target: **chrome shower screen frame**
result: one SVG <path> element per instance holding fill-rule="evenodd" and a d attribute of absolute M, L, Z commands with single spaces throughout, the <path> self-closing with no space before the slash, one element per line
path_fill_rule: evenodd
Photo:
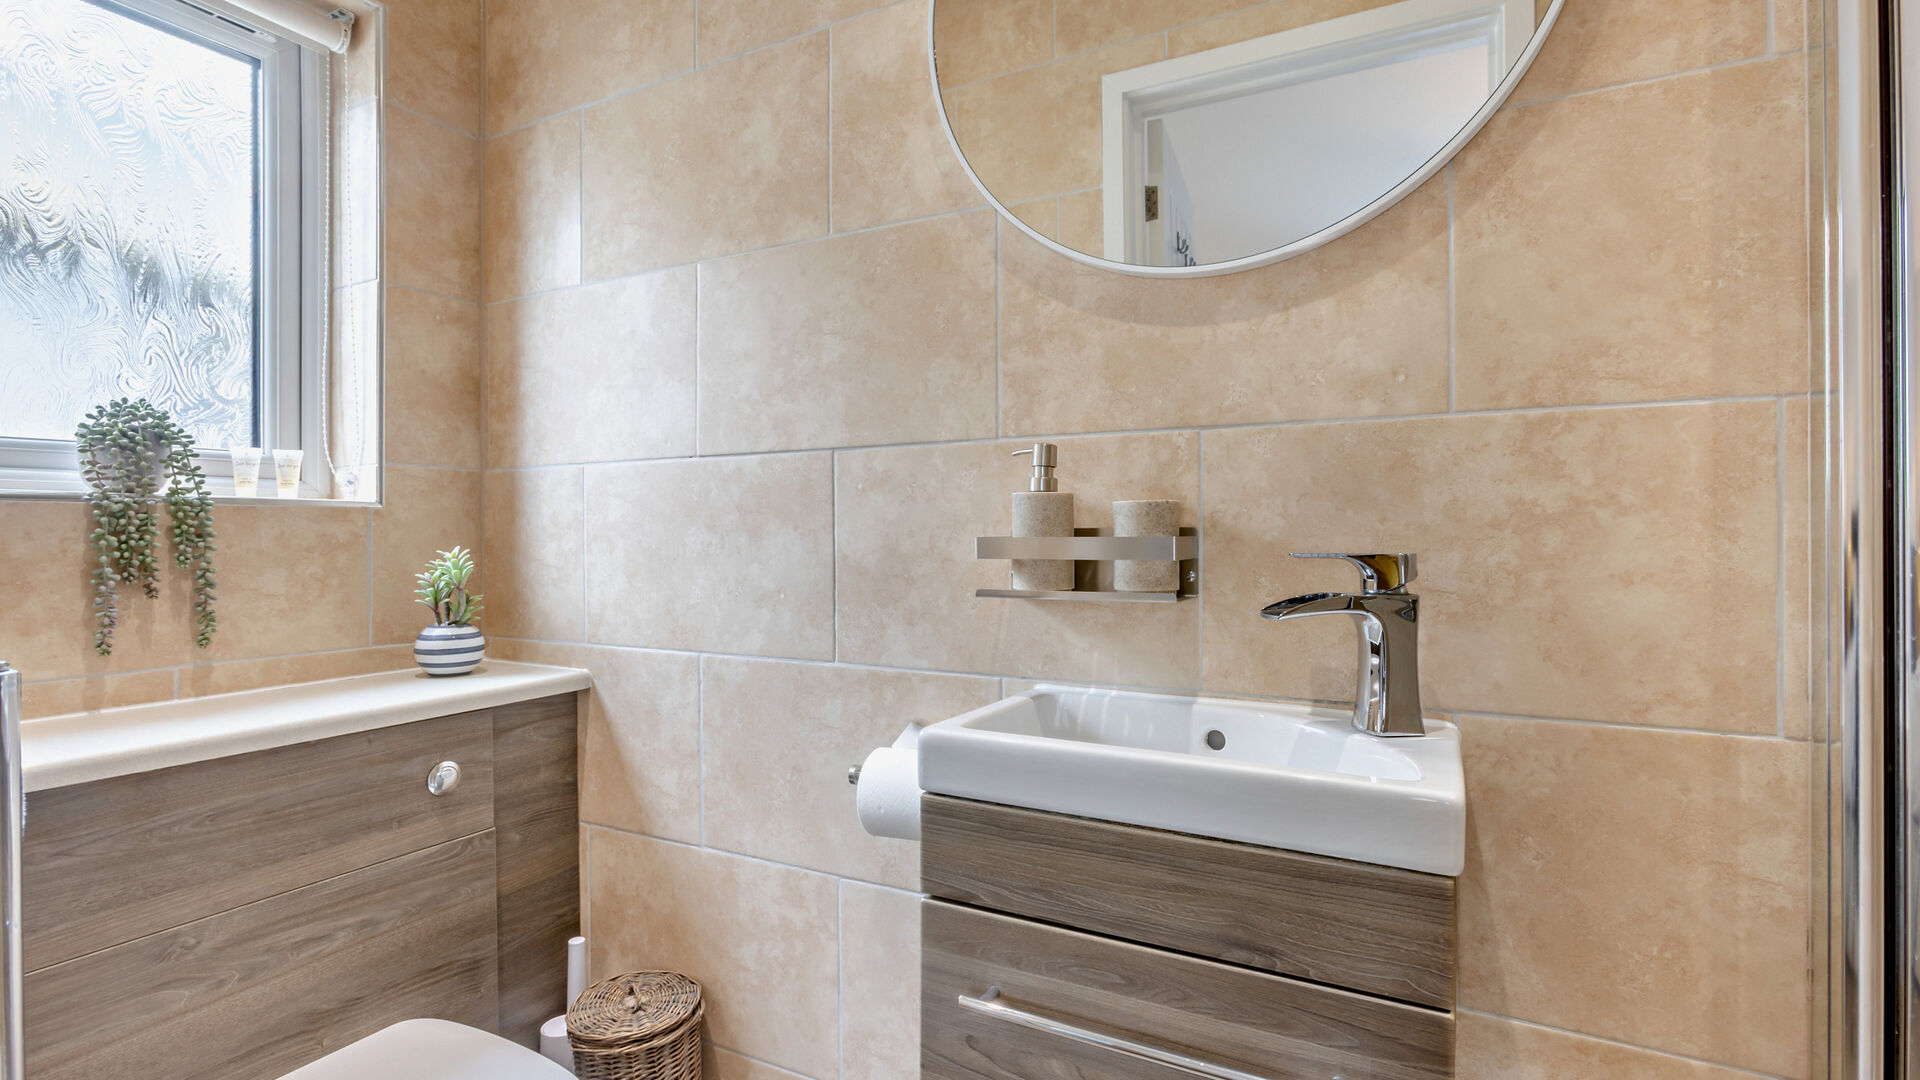
<path fill-rule="evenodd" d="M 1809 645 L 1814 776 L 1812 932 L 1814 1076 L 1846 1080 L 1920 1076 L 1920 785 L 1920 666 L 1915 665 L 1920 616 L 1920 492 L 1913 467 L 1920 396 L 1914 379 L 1920 272 L 1913 208 L 1920 188 L 1920 0 L 1809 0 L 1807 7 L 1813 334 L 1809 501 L 1815 509 L 1807 587 L 1814 606 Z"/>

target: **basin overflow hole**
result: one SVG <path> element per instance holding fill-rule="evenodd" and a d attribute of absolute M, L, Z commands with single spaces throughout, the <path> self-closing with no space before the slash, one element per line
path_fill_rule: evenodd
<path fill-rule="evenodd" d="M 1226 743 L 1226 738 L 1223 732 L 1216 729 L 1208 732 L 1205 738 L 1206 743 L 1209 748 L 1216 751 L 1223 749 Z"/>

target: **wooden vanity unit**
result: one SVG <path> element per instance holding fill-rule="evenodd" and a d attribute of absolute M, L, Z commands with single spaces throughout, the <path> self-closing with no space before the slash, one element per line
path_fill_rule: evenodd
<path fill-rule="evenodd" d="M 929 794 L 922 804 L 923 911 L 922 1080 L 1192 1080 L 1197 1075 L 1230 1080 L 1444 1080 L 1453 1076 L 1455 933 L 1452 878 Z"/>
<path fill-rule="evenodd" d="M 578 927 L 576 694 L 564 694 L 29 793 L 23 851 L 26 1071 L 37 1080 L 263 1080 L 283 1073 L 396 1021 L 420 1016 L 455 1020 L 530 1043 L 564 999 L 565 941 Z M 436 796 L 427 777 L 444 760 L 459 764 L 458 783 Z"/>

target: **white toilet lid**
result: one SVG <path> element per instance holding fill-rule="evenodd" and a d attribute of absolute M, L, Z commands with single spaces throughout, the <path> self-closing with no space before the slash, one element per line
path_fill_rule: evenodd
<path fill-rule="evenodd" d="M 572 1074 L 538 1053 L 487 1032 L 445 1020 L 415 1019 L 397 1023 L 284 1076 L 281 1080 L 571 1080 Z"/>

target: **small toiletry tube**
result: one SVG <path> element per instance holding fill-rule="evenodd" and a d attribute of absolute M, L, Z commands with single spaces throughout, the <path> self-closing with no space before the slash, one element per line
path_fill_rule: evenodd
<path fill-rule="evenodd" d="M 229 450 L 232 466 L 232 475 L 235 495 L 241 497 L 256 497 L 258 493 L 258 481 L 263 452 L 259 447 L 231 446 Z"/>
<path fill-rule="evenodd" d="M 1119 537 L 1158 536 L 1177 536 L 1180 505 L 1177 500 L 1126 500 L 1113 502 L 1114 536 Z M 1114 587 L 1116 591 L 1135 592 L 1172 593 L 1178 590 L 1179 563 L 1170 561 L 1117 560 L 1114 564 Z"/>
<path fill-rule="evenodd" d="M 276 493 L 279 498 L 293 498 L 298 497 L 303 451 L 276 449 L 273 453 L 276 481 Z"/>

